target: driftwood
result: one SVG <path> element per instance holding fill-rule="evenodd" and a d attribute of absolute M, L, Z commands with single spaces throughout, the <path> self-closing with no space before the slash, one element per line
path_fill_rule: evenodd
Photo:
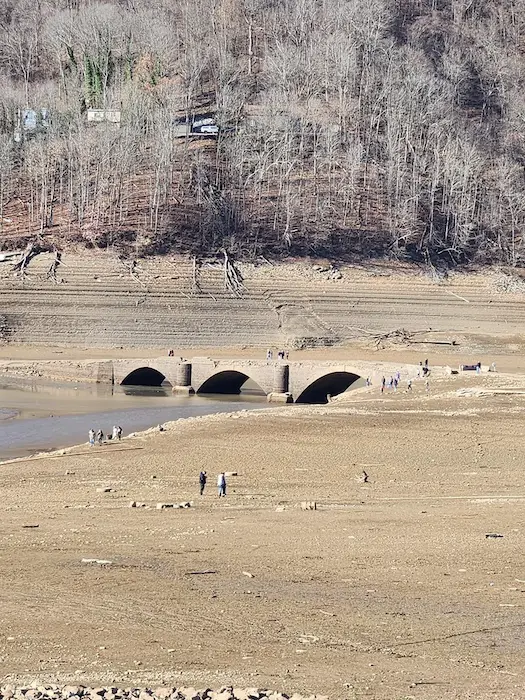
<path fill-rule="evenodd" d="M 143 288 L 147 289 L 147 285 L 140 279 L 136 270 L 137 262 L 135 259 L 130 260 L 126 260 L 119 256 L 119 260 L 129 273 L 132 278 L 140 284 Z"/>
<path fill-rule="evenodd" d="M 412 342 L 419 344 L 443 345 L 450 346 L 457 346 L 459 343 L 455 340 L 450 341 L 442 340 L 415 340 Z"/>
<path fill-rule="evenodd" d="M 415 344 L 423 344 L 446 345 L 454 346 L 458 343 L 454 340 L 450 341 L 446 340 L 431 340 L 417 337 L 419 336 L 434 332 L 431 328 L 421 329 L 410 331 L 403 328 L 399 328 L 386 332 L 379 332 L 356 327 L 351 327 L 352 330 L 358 331 L 368 336 L 370 340 L 375 346 L 376 349 L 381 349 L 390 344 L 402 344 L 406 345 Z"/>
<path fill-rule="evenodd" d="M 224 270 L 224 285 L 225 289 L 231 291 L 235 296 L 240 297 L 245 289 L 242 274 L 234 262 L 230 257 L 227 251 L 223 248 L 222 252 L 224 256 L 223 268 Z"/>
<path fill-rule="evenodd" d="M 13 265 L 12 270 L 20 272 L 22 277 L 25 275 L 27 266 L 32 259 L 41 253 L 49 251 L 49 248 L 45 247 L 34 241 L 30 241 L 27 245 L 25 249 L 22 253 L 20 259 Z"/>
<path fill-rule="evenodd" d="M 193 256 L 192 263 L 192 279 L 190 289 L 190 293 L 193 297 L 193 295 L 201 294 L 202 292 L 199 281 L 198 277 L 200 269 L 200 265 L 197 264 L 196 256 Z"/>
<path fill-rule="evenodd" d="M 57 277 L 57 272 L 58 266 L 62 264 L 62 255 L 61 251 L 55 250 L 55 255 L 53 260 L 47 272 L 47 278 L 52 280 L 53 282 L 57 284 L 61 281 Z"/>

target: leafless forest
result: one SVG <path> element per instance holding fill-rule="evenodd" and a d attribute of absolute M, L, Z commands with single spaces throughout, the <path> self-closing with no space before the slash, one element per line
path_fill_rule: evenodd
<path fill-rule="evenodd" d="M 322 255 L 335 259 L 386 256 L 446 265 L 498 262 L 519 266 L 524 262 L 525 184 L 525 0 L 149 0 L 0 0 L 0 238 L 3 248 L 18 246 L 36 238 L 58 248 L 87 245 L 144 254 L 184 251 L 202 254 L 227 249 L 238 257 Z M 178 123 L 213 113 L 220 134 L 206 138 L 176 134 Z M 87 121 L 92 109 L 120 111 L 120 124 Z M 22 114 L 33 109 L 37 123 L 24 128 Z"/>

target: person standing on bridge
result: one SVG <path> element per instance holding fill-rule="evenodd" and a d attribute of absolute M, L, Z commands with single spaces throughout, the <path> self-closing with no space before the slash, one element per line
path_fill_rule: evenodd
<path fill-rule="evenodd" d="M 203 495 L 207 480 L 207 472 L 201 470 L 199 477 L 200 491 L 200 495 L 202 496 Z"/>
<path fill-rule="evenodd" d="M 221 497 L 225 497 L 226 495 L 226 485 L 227 487 L 225 474 L 226 473 L 222 472 L 218 475 L 217 483 L 218 491 L 218 496 Z"/>

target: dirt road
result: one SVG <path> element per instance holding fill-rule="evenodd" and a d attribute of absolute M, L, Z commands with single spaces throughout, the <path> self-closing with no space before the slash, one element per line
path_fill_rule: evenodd
<path fill-rule="evenodd" d="M 399 699 L 406 698 L 523 698 L 525 573 L 522 554 L 525 538 L 521 515 L 525 502 L 523 483 L 524 396 L 456 396 L 462 378 L 432 384 L 429 398 L 419 383 L 412 394 L 381 397 L 377 391 L 324 407 L 283 407 L 268 411 L 176 422 L 166 433 L 153 432 L 91 450 L 83 446 L 59 456 L 5 464 L 0 467 L 1 518 L 0 677 L 4 680 L 48 680 L 131 685 L 168 683 L 215 687 L 223 683 L 327 694 L 335 698 Z M 217 499 L 214 480 L 221 469 L 239 472 L 229 479 L 227 499 Z M 520 384 L 521 378 L 469 378 L 469 389 L 478 386 Z M 193 500 L 192 509 L 156 511 L 155 503 Z M 205 467 L 211 480 L 203 498 L 198 497 L 198 472 Z M 301 511 L 299 502 L 315 499 L 318 511 Z M 81 563 L 82 558 L 109 560 L 107 565 Z M 129 508 L 132 499 L 153 508 Z M 371 483 L 359 481 L 364 468 Z"/>

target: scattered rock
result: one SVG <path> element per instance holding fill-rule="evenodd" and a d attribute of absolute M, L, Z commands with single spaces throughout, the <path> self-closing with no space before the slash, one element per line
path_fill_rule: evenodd
<path fill-rule="evenodd" d="M 162 510 L 172 508 L 176 507 L 174 503 L 160 503 L 160 502 L 156 504 L 156 509 L 158 510 Z"/>
<path fill-rule="evenodd" d="M 111 493 L 115 490 L 109 487 L 98 487 L 96 490 L 97 493 Z"/>
<path fill-rule="evenodd" d="M 100 565 L 111 565 L 113 562 L 109 560 L 98 559 L 92 558 L 81 558 L 81 563 L 95 564 Z"/>
<path fill-rule="evenodd" d="M 184 696 L 185 700 L 201 700 L 198 691 L 194 690 L 196 689 L 192 687 L 188 688 L 186 688 L 182 691 L 178 691 Z"/>
<path fill-rule="evenodd" d="M 154 693 L 154 697 L 160 700 L 165 700 L 171 696 L 174 690 L 173 688 L 167 687 L 160 687 L 155 689 Z"/>
<path fill-rule="evenodd" d="M 504 536 L 504 535 L 496 533 L 489 533 L 484 536 L 487 538 L 503 538 Z"/>
<path fill-rule="evenodd" d="M 252 578 L 255 576 L 251 573 L 246 571 L 242 571 L 242 574 L 250 578 Z"/>
<path fill-rule="evenodd" d="M 90 688 L 80 685 L 69 685 L 62 687 L 55 685 L 38 685 L 34 682 L 31 686 L 23 687 L 18 687 L 10 685 L 0 686 L 0 700 L 135 700 L 328 700 L 327 696 L 316 695 L 302 696 L 295 692 L 291 697 L 286 693 L 255 688 L 234 688 L 230 686 L 223 686 L 217 692 L 211 689 L 197 690 L 193 687 L 184 687 L 176 688 L 170 687 L 144 688 L 94 687 Z M 81 675 L 85 672 L 78 670 L 75 675 Z M 136 661 L 135 666 L 141 665 L 141 661 Z M 298 653 L 305 651 L 297 649 Z M 171 652 L 176 650 L 167 650 Z"/>
<path fill-rule="evenodd" d="M 212 693 L 211 696 L 211 700 L 232 700 L 232 692 L 228 689 L 224 689 L 226 690 L 222 690 L 217 693 Z"/>
<path fill-rule="evenodd" d="M 317 503 L 314 501 L 303 501 L 305 502 L 301 502 L 301 509 L 304 510 L 317 510 Z"/>

